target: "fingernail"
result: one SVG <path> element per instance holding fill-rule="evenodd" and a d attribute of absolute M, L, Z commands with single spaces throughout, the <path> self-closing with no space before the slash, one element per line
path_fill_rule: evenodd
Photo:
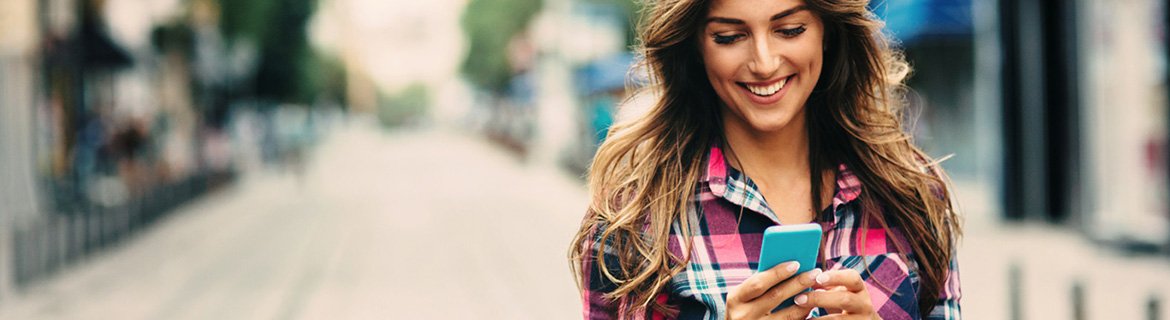
<path fill-rule="evenodd" d="M 786 270 L 790 272 L 794 272 L 798 270 L 800 265 L 799 262 L 793 261 L 792 261 L 786 266 Z"/>
<path fill-rule="evenodd" d="M 823 273 L 823 271 L 819 268 L 817 268 L 810 271 L 807 276 L 807 279 L 815 281 L 815 280 L 819 275 Z"/>
<path fill-rule="evenodd" d="M 828 282 L 830 278 L 828 274 L 826 273 L 822 273 L 816 277 L 816 281 L 818 284 L 822 284 L 822 285 Z"/>
<path fill-rule="evenodd" d="M 795 304 L 802 306 L 806 303 L 807 303 L 808 298 L 806 294 L 797 295 L 794 299 Z"/>

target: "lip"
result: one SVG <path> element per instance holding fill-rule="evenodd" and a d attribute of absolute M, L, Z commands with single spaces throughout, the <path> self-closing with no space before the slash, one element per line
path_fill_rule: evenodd
<path fill-rule="evenodd" d="M 795 78 L 795 74 L 769 81 L 759 82 L 738 82 L 736 83 L 742 92 L 748 96 L 754 103 L 761 105 L 766 105 L 775 103 L 782 99 L 791 86 L 792 82 Z M 768 86 L 776 83 L 784 79 L 788 79 L 784 87 L 774 94 L 767 96 L 760 96 L 747 89 L 746 85 L 757 86 Z"/>

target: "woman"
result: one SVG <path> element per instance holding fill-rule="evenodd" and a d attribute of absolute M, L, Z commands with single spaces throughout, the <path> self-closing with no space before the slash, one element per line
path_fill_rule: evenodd
<path fill-rule="evenodd" d="M 617 123 L 597 153 L 589 173 L 593 202 L 569 252 L 583 293 L 586 318 L 769 319 L 924 319 L 958 319 L 960 292 L 954 245 L 962 232 L 952 208 L 945 175 L 931 159 L 914 146 L 902 127 L 900 115 L 902 82 L 910 68 L 888 45 L 864 0 L 660 0 L 650 5 L 641 33 L 643 63 L 650 74 L 650 92 L 658 97 L 655 105 L 643 115 Z M 818 269 L 789 278 L 797 267 L 790 262 L 755 274 L 762 232 L 769 225 L 817 222 L 825 229 Z M 795 296 L 796 305 L 772 312 L 781 301 Z"/>

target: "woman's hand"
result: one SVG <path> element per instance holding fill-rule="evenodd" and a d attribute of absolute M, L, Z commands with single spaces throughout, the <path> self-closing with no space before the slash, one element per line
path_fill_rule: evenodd
<path fill-rule="evenodd" d="M 775 266 L 771 269 L 755 274 L 730 291 L 727 297 L 727 320 L 762 319 L 805 319 L 813 307 L 810 303 L 806 306 L 794 305 L 776 312 L 770 312 L 785 300 L 813 286 L 818 275 L 823 272 L 819 269 L 815 269 L 789 279 L 799 268 L 799 262 L 792 261 Z"/>
<path fill-rule="evenodd" d="M 814 319 L 862 319 L 866 320 L 881 319 L 873 308 L 871 300 L 865 284 L 858 272 L 852 269 L 824 272 L 816 276 L 814 288 L 819 290 L 798 295 L 794 300 L 797 305 L 811 309 L 817 307 L 825 308 L 831 314 Z"/>

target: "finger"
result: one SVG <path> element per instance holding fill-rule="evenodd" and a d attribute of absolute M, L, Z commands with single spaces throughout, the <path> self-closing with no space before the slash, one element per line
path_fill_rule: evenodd
<path fill-rule="evenodd" d="M 841 270 L 827 271 L 819 275 L 816 280 L 815 288 L 823 288 L 827 289 L 835 287 L 844 287 L 848 290 L 854 292 L 860 292 L 866 289 L 864 281 L 856 270 L 850 269 Z"/>
<path fill-rule="evenodd" d="M 769 314 L 762 319 L 768 320 L 801 320 L 806 319 L 813 308 L 811 307 L 806 307 L 795 305 L 791 306 Z"/>
<path fill-rule="evenodd" d="M 822 308 L 826 311 L 825 315 L 834 314 L 839 314 L 844 312 L 843 310 L 835 308 Z M 848 291 L 846 288 L 842 287 L 834 287 L 834 288 L 827 290 L 828 291 Z M 817 291 L 826 291 L 825 289 L 817 289 Z"/>
<path fill-rule="evenodd" d="M 839 309 L 849 314 L 869 314 L 873 313 L 873 308 L 869 299 L 868 295 L 856 292 L 842 291 L 812 291 L 814 292 L 802 293 L 795 298 L 795 302 L 799 305 L 807 307 L 819 307 L 827 309 Z"/>
<path fill-rule="evenodd" d="M 829 315 L 813 318 L 811 320 L 851 320 L 855 319 L 864 320 L 873 319 L 864 315 L 850 314 L 831 314 Z"/>
<path fill-rule="evenodd" d="M 794 276 L 774 286 L 763 293 L 753 300 L 747 302 L 743 302 L 745 311 L 753 314 L 764 315 L 768 314 L 783 302 L 815 284 L 815 277 L 822 272 L 821 269 L 817 268 L 799 275 Z M 807 310 L 805 310 L 804 316 L 807 316 Z M 784 309 L 792 308 L 791 306 Z M 811 310 L 811 308 L 804 308 L 806 309 Z"/>
<path fill-rule="evenodd" d="M 729 302 L 744 302 L 751 301 L 755 299 L 766 292 L 771 288 L 782 281 L 792 276 L 799 268 L 799 263 L 795 261 L 785 262 L 770 269 L 755 274 L 748 278 L 733 291 L 729 293 L 728 298 Z"/>
<path fill-rule="evenodd" d="M 817 268 L 791 278 L 773 287 L 766 292 L 762 294 L 751 303 L 758 303 L 766 307 L 770 306 L 774 308 L 779 305 L 785 300 L 790 298 L 815 285 L 815 278 L 823 272 L 821 269 Z"/>

